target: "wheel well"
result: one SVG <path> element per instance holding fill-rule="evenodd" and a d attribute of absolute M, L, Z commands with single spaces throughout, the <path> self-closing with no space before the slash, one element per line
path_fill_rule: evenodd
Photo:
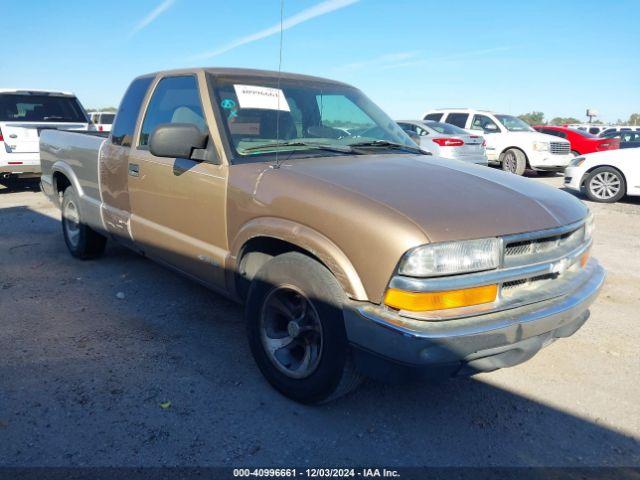
<path fill-rule="evenodd" d="M 525 152 L 521 148 L 514 146 L 508 146 L 510 147 L 505 147 L 501 153 L 500 152 L 499 158 L 500 162 L 502 162 L 502 158 L 506 151 L 509 150 L 514 149 L 512 150 L 517 150 L 523 154 L 526 162 L 526 168 L 530 168 L 529 160 L 528 157 Z"/>
<path fill-rule="evenodd" d="M 290 252 L 299 252 L 317 261 L 326 267 L 322 261 L 315 255 L 311 252 L 289 242 L 273 237 L 254 237 L 245 243 L 241 250 L 239 257 L 236 281 L 236 287 L 238 295 L 244 300 L 248 291 L 251 281 L 262 266 L 273 257 Z"/>
<path fill-rule="evenodd" d="M 53 184 L 54 190 L 58 196 L 66 190 L 71 184 L 70 180 L 61 172 L 57 171 L 53 175 Z"/>
<path fill-rule="evenodd" d="M 628 183 L 624 174 L 620 169 L 611 165 L 604 164 L 600 164 L 592 167 L 586 171 L 585 172 L 581 180 L 580 186 L 583 187 L 585 183 L 586 179 L 591 172 L 599 168 L 605 167 L 610 168 L 618 172 L 622 177 L 628 189 Z M 626 189 L 625 192 L 626 194 Z"/>

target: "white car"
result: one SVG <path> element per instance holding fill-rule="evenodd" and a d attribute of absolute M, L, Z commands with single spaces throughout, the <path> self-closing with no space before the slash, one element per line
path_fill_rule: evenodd
<path fill-rule="evenodd" d="M 115 118 L 115 112 L 105 112 L 99 111 L 97 112 L 91 112 L 90 117 L 91 121 L 99 132 L 110 132 Z"/>
<path fill-rule="evenodd" d="M 613 203 L 618 201 L 626 195 L 640 195 L 640 148 L 628 148 L 630 149 L 611 150 L 580 156 L 573 159 L 570 165 L 565 171 L 564 184 L 566 188 L 578 191 L 583 191 L 592 201 L 607 203 Z"/>
<path fill-rule="evenodd" d="M 39 134 L 44 129 L 89 130 L 89 118 L 78 100 L 72 93 L 36 90 L 6 89 L 0 89 L 0 179 L 40 177 L 40 171 Z"/>
<path fill-rule="evenodd" d="M 440 109 L 428 111 L 424 114 L 423 119 L 449 123 L 472 133 L 482 133 L 486 141 L 486 153 L 489 164 L 501 166 L 503 170 L 522 175 L 527 167 L 542 173 L 561 171 L 568 165 L 572 158 L 570 143 L 566 140 L 550 135 L 539 133 L 526 123 L 518 118 L 510 115 L 498 114 L 488 111 L 468 109 Z"/>
<path fill-rule="evenodd" d="M 485 152 L 485 142 L 482 136 L 475 134 L 470 134 L 466 131 L 455 126 L 441 122 L 414 120 L 401 120 L 397 122 L 403 130 L 409 134 L 423 150 L 427 151 L 438 157 L 463 161 L 487 166 L 488 162 Z"/>

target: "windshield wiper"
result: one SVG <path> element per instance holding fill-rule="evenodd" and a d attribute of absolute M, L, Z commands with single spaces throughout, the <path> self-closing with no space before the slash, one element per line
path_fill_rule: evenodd
<path fill-rule="evenodd" d="M 312 142 L 300 141 L 285 141 L 283 142 L 277 142 L 259 145 L 242 149 L 243 152 L 248 152 L 285 147 L 309 147 L 317 149 L 345 153 L 353 153 L 354 151 L 350 146 L 346 146 L 322 144 Z"/>
<path fill-rule="evenodd" d="M 431 155 L 430 153 L 425 151 L 418 147 L 414 147 L 398 143 L 388 141 L 384 140 L 372 140 L 370 141 L 365 141 L 349 144 L 349 146 L 355 149 L 359 147 L 371 147 L 375 148 L 379 147 L 405 150 L 410 152 L 417 153 L 425 155 Z"/>

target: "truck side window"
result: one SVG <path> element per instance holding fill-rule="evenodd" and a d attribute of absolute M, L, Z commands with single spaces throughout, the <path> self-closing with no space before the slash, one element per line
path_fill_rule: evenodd
<path fill-rule="evenodd" d="M 168 123 L 188 123 L 196 125 L 200 130 L 205 131 L 205 121 L 196 78 L 191 76 L 164 77 L 158 84 L 149 103 L 142 126 L 140 137 L 139 146 L 143 147 L 148 145 L 150 135 L 158 125 Z"/>
<path fill-rule="evenodd" d="M 464 113 L 451 113 L 447 116 L 446 123 L 447 123 L 457 126 L 464 129 L 468 118 L 468 114 Z"/>
<path fill-rule="evenodd" d="M 137 119 L 142 102 L 154 77 L 145 77 L 134 80 L 126 92 L 120 105 L 112 130 L 111 143 L 125 147 L 131 146 Z"/>

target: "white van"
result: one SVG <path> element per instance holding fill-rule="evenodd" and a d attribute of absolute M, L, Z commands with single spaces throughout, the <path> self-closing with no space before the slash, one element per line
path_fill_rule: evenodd
<path fill-rule="evenodd" d="M 494 113 L 489 111 L 468 109 L 439 109 L 426 112 L 422 119 L 445 122 L 462 128 L 472 133 L 482 133 L 486 141 L 486 153 L 489 164 L 500 165 L 503 170 L 520 175 L 528 168 L 535 170 L 540 173 L 563 171 L 568 165 L 572 158 L 570 144 L 567 140 L 537 132 L 525 122 L 514 116 Z"/>
<path fill-rule="evenodd" d="M 41 131 L 45 129 L 88 130 L 90 124 L 87 114 L 73 93 L 66 92 L 12 89 L 0 89 L 0 180 L 15 177 L 22 178 L 39 177 L 40 171 L 39 136 Z"/>

